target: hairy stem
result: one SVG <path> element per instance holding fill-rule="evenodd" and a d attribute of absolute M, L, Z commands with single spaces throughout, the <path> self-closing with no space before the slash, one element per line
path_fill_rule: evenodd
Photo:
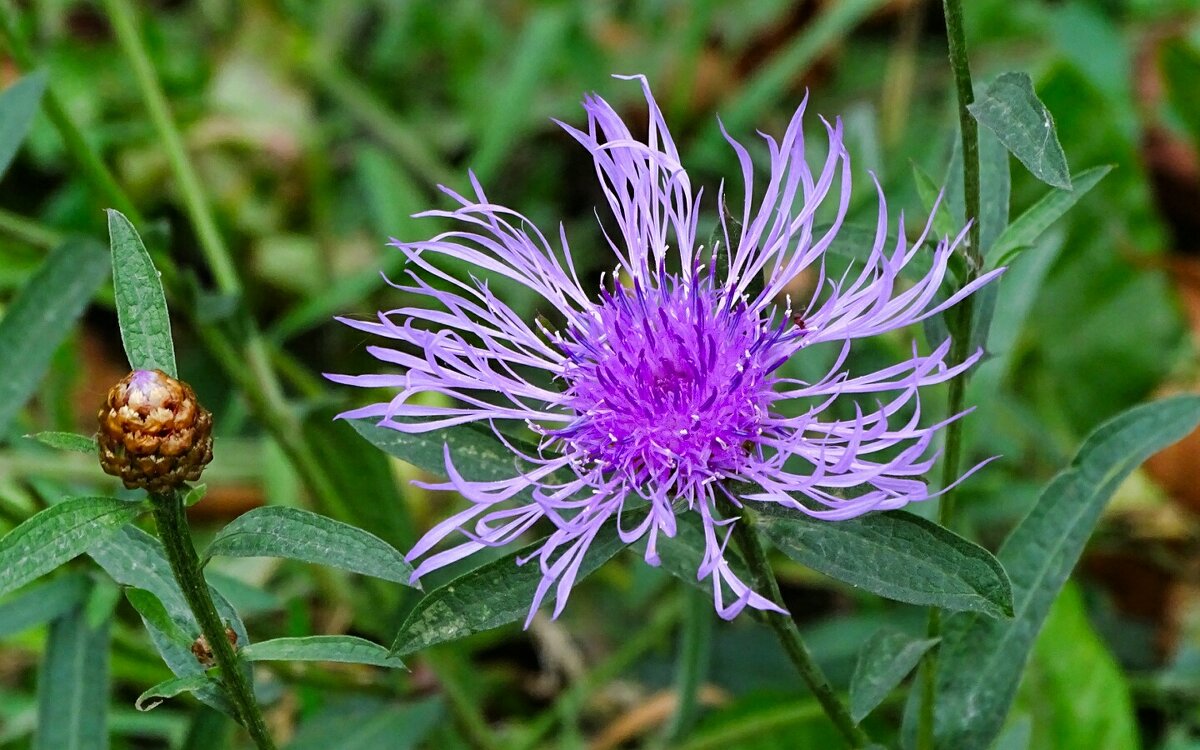
<path fill-rule="evenodd" d="M 238 718 L 260 750 L 273 750 L 275 746 L 270 736 L 246 675 L 241 669 L 237 656 L 225 633 L 226 628 L 217 611 L 201 569 L 188 527 L 182 497 L 177 491 L 165 494 L 152 493 L 153 511 L 159 535 L 175 578 L 209 646 L 220 669 L 220 681 Z"/>
<path fill-rule="evenodd" d="M 954 78 L 960 127 L 964 173 L 964 197 L 967 218 L 972 221 L 965 250 L 966 270 L 963 285 L 968 284 L 976 278 L 983 266 L 979 218 L 980 194 L 980 170 L 978 150 L 978 126 L 968 109 L 974 98 L 963 21 L 962 0 L 943 0 L 947 32 L 949 59 Z M 937 671 L 937 648 L 928 653 L 921 675 L 921 706 L 918 719 L 917 746 L 919 750 L 933 750 Z M 952 339 L 951 365 L 967 359 L 974 325 L 974 297 L 966 297 L 947 318 Z M 962 419 L 948 425 L 941 475 L 941 487 L 947 487 L 958 477 L 962 451 Z M 955 415 L 963 412 L 967 374 L 950 382 L 948 401 L 948 415 Z M 955 527 L 956 493 L 952 488 L 941 497 L 938 516 L 939 523 L 948 528 Z M 941 629 L 941 612 L 931 608 L 927 628 L 929 638 L 939 638 Z"/>
<path fill-rule="evenodd" d="M 773 631 L 809 689 L 850 748 L 861 748 L 870 744 L 870 739 L 862 728 L 853 720 L 805 644 L 794 620 L 788 615 L 765 613 L 764 621 Z M 734 539 L 755 579 L 755 588 L 782 608 L 782 596 L 775 576 L 766 556 L 766 552 L 756 529 L 753 516 L 747 508 L 739 510 L 741 517 L 733 526 Z"/>

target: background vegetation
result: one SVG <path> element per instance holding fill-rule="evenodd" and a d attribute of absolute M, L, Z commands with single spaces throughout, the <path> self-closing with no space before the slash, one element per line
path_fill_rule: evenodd
<path fill-rule="evenodd" d="M 780 131 L 807 89 L 810 112 L 845 118 L 855 173 L 854 220 L 873 225 L 876 206 L 869 170 L 882 182 L 891 207 L 921 223 L 928 209 L 923 179 L 954 191 L 955 112 L 939 4 L 912 0 L 697 2 L 204 1 L 142 4 L 126 17 L 164 91 L 183 139 L 172 147 L 146 105 L 146 77 L 112 19 L 131 3 L 45 0 L 2 9 L 9 27 L 0 76 L 7 87 L 35 65 L 87 143 L 116 174 L 117 192 L 105 192 L 73 158 L 45 101 L 0 186 L 0 314 L 65 237 L 104 238 L 106 206 L 134 215 L 151 251 L 167 258 L 180 373 L 215 414 L 217 445 L 205 500 L 190 511 L 201 536 L 259 504 L 308 507 L 367 529 L 404 551 L 454 500 L 410 488 L 416 470 L 387 458 L 330 416 L 364 395 L 329 386 L 319 373 L 374 371 L 361 336 L 331 319 L 402 306 L 404 299 L 379 278 L 402 264 L 385 240 L 427 237 L 438 225 L 409 215 L 442 203 L 436 184 L 462 189 L 470 167 L 496 201 L 519 208 L 544 228 L 563 220 L 582 271 L 596 277 L 610 266 L 593 210 L 603 203 L 587 154 L 549 120 L 579 121 L 581 95 L 596 90 L 635 120 L 643 116 L 639 90 L 609 74 L 645 72 L 659 97 L 694 181 L 710 186 L 739 175 L 714 115 L 736 136 Z M 1001 540 L 1093 427 L 1135 403 L 1200 383 L 1194 335 L 1200 328 L 1200 7 L 1186 0 L 971 0 L 966 17 L 975 78 L 981 88 L 1002 70 L 1030 71 L 1073 170 L 1116 166 L 1027 252 L 993 319 L 990 363 L 971 384 L 968 458 L 1004 457 L 965 486 L 959 506 L 969 532 L 989 547 Z M 583 583 L 560 620 L 497 629 L 405 659 L 412 671 L 273 663 L 262 687 L 271 729 L 292 748 L 617 747 L 644 742 L 674 747 L 779 748 L 836 746 L 825 718 L 798 685 L 770 632 L 748 618 L 688 632 L 704 651 L 697 723 L 679 732 L 676 681 L 680 629 L 697 602 L 667 575 L 623 554 Z M 1200 748 L 1200 437 L 1162 454 L 1124 484 L 1040 637 L 1002 740 L 1008 748 Z M 112 748 L 238 746 L 231 721 L 186 697 L 142 714 L 133 699 L 170 675 L 128 601 L 85 559 L 29 600 L 0 601 L 0 747 L 30 747 L 37 723 L 76 700 L 108 702 Z M 6 531 L 64 494 L 122 493 L 88 455 L 57 453 L 21 436 L 47 430 L 90 432 L 103 393 L 126 371 L 110 289 L 81 262 L 76 302 L 87 305 L 81 324 L 57 344 L 28 404 L 0 356 L 0 530 Z M 295 562 L 252 558 L 215 561 L 209 571 L 256 638 L 347 633 L 389 643 L 419 592 Z M 781 559 L 783 593 L 835 685 L 846 685 L 861 645 L 882 623 L 920 634 L 923 610 L 876 599 Z M 49 622 L 84 599 L 101 620 L 112 613 L 110 666 L 102 681 L 50 680 Z M 234 371 L 210 338 L 216 329 L 255 339 L 263 358 Z M 1018 215 L 1047 191 L 1014 162 L 1010 213 Z M 880 341 L 858 356 L 888 360 L 909 347 L 902 338 Z M 904 702 L 891 698 L 871 721 L 898 726 Z M 529 316 L 539 312 L 519 288 L 498 289 Z M 173 158 L 194 164 L 197 184 L 180 183 Z M 465 568 L 429 576 L 427 591 Z M 0 134 L 20 117 L 0 110 Z"/>

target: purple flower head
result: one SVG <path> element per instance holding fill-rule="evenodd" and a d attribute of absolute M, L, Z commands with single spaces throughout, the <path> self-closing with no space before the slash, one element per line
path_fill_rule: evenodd
<path fill-rule="evenodd" d="M 828 156 L 817 174 L 805 162 L 800 105 L 779 142 L 768 136 L 770 171 L 756 196 L 751 154 L 726 134 L 741 166 L 746 200 L 734 223 L 721 218 L 722 252 L 706 251 L 695 242 L 701 191 L 694 190 L 645 79 L 638 75 L 650 111 L 647 137 L 637 138 L 608 103 L 596 96 L 586 98 L 587 128 L 560 125 L 590 152 L 619 234 L 604 234 L 617 262 L 613 276 L 588 290 L 576 274 L 564 230 L 548 238 L 518 212 L 489 202 L 473 175 L 471 196 L 444 189 L 459 207 L 422 214 L 452 220 L 454 228 L 424 242 L 392 242 L 407 258 L 411 283 L 398 287 L 430 303 L 380 313 L 377 321 L 343 320 L 349 326 L 400 342 L 405 348 L 369 347 L 373 356 L 402 370 L 396 375 L 329 376 L 340 383 L 400 388 L 393 400 L 346 413 L 345 417 L 379 417 L 381 424 L 410 434 L 470 422 L 512 420 L 525 423 L 541 439 L 536 453 L 507 444 L 518 459 L 512 478 L 483 482 L 465 480 L 446 451 L 447 482 L 425 486 L 460 492 L 471 505 L 432 528 L 407 555 L 418 563 L 414 579 L 481 549 L 510 543 L 540 520 L 555 529 L 535 554 L 543 576 L 529 614 L 556 587 L 555 617 L 562 610 L 588 546 L 605 524 L 614 522 L 624 542 L 645 539 L 645 561 L 658 564 L 658 537 L 675 535 L 680 514 L 696 514 L 708 544 L 696 576 L 711 580 L 717 613 L 728 620 L 746 607 L 783 611 L 737 578 L 723 554 L 735 516 L 720 514 L 718 499 L 737 509 L 746 503 L 772 503 L 834 522 L 932 497 L 923 477 L 937 457 L 930 445 L 945 422 L 921 426 L 920 390 L 962 374 L 981 354 L 948 366 L 950 342 L 877 371 L 851 375 L 846 366 L 852 341 L 914 324 L 950 307 L 999 275 L 988 273 L 943 301 L 936 296 L 950 257 L 965 233 L 923 251 L 932 261 L 923 278 L 904 286 L 897 277 L 923 247 L 930 227 L 910 246 L 903 237 L 887 247 L 888 218 L 882 193 L 874 244 L 865 261 L 838 278 L 827 276 L 824 258 L 849 208 L 850 168 L 840 121 L 826 123 Z M 445 256 L 528 286 L 566 321 L 560 331 L 522 318 L 477 279 L 465 283 L 438 269 L 434 257 Z M 811 382 L 782 376 L 779 366 L 805 349 L 829 341 L 839 352 L 825 375 Z M 816 281 L 812 301 L 794 309 L 784 289 L 805 270 Z M 813 216 L 833 192 L 837 216 L 829 228 L 819 232 Z M 829 407 L 844 395 L 855 401 L 854 418 L 837 418 Z M 425 406 L 413 398 L 426 391 L 450 396 L 453 406 Z"/>

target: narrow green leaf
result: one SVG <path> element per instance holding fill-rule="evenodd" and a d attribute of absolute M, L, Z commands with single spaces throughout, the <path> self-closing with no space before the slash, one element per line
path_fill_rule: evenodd
<path fill-rule="evenodd" d="M 1026 72 L 1009 72 L 1001 75 L 987 87 L 984 97 L 967 107 L 979 123 L 992 131 L 1012 154 L 1027 167 L 1034 176 L 1053 187 L 1070 190 L 1071 182 L 1065 155 L 1059 142 L 1051 114 L 1035 93 L 1032 80 Z"/>
<path fill-rule="evenodd" d="M 111 209 L 107 211 L 112 255 L 114 289 L 119 325 L 124 346 L 132 370 L 161 370 L 172 377 L 177 377 L 176 363 L 168 309 L 160 277 L 137 231 L 123 214 Z"/>
<path fill-rule="evenodd" d="M 205 497 L 208 487 L 204 484 L 198 484 L 189 488 L 183 500 L 184 507 L 191 507 L 199 503 Z"/>
<path fill-rule="evenodd" d="M 0 438 L 6 434 L 13 418 L 33 393 L 48 367 L 54 352 L 70 333 L 92 296 L 107 276 L 110 260 L 100 244 L 88 239 L 69 239 L 52 251 L 10 305 L 0 323 L 0 362 L 4 362 L 4 376 L 0 380 Z"/>
<path fill-rule="evenodd" d="M 78 497 L 65 500 L 40 512 L 21 524 L 0 540 L 0 595 L 7 593 L 45 574 L 86 551 L 93 542 L 115 532 L 142 512 L 144 508 L 141 504 L 105 497 Z"/>
<path fill-rule="evenodd" d="M 684 512 L 676 516 L 676 533 L 674 537 L 663 535 L 658 536 L 657 545 L 661 567 L 672 575 L 687 584 L 711 595 L 712 584 L 710 579 L 698 580 L 697 572 L 708 549 L 699 515 L 691 512 Z M 752 576 L 738 553 L 730 545 L 725 552 L 725 557 L 736 575 L 743 580 L 751 580 Z M 634 543 L 630 550 L 636 549 L 639 555 L 644 555 L 645 540 Z"/>
<path fill-rule="evenodd" d="M 71 573 L 30 587 L 0 603 L 0 638 L 7 637 L 58 618 L 71 610 L 81 606 L 91 587 L 89 579 L 83 574 Z"/>
<path fill-rule="evenodd" d="M 66 432 L 45 431 L 29 435 L 27 437 L 55 449 L 94 455 L 97 451 L 97 444 L 94 436 L 87 436 Z"/>
<path fill-rule="evenodd" d="M 493 436 L 474 426 L 466 425 L 420 433 L 406 433 L 378 425 L 371 419 L 348 420 L 359 434 L 381 450 L 418 468 L 445 477 L 444 446 L 448 446 L 456 467 L 464 478 L 473 481 L 490 481 L 511 478 L 521 470 L 520 460 Z"/>
<path fill-rule="evenodd" d="M 238 557 L 276 557 L 296 560 L 333 567 L 408 585 L 413 570 L 400 552 L 376 536 L 353 526 L 302 509 L 278 506 L 264 506 L 241 515 L 218 533 L 205 552 L 205 560 L 220 555 Z"/>
<path fill-rule="evenodd" d="M 197 662 L 190 649 L 191 641 L 201 632 L 175 580 L 159 540 L 134 526 L 126 526 L 113 535 L 88 547 L 88 553 L 118 584 L 148 590 L 161 604 L 177 627 L 164 629 L 156 626 L 157 616 L 151 619 L 143 615 L 143 621 L 156 648 L 169 668 L 178 676 L 183 677 L 203 672 L 204 668 Z M 219 615 L 236 633 L 239 644 L 249 644 L 249 638 L 241 617 L 220 592 L 210 584 L 210 590 Z M 197 691 L 197 697 L 208 705 L 230 715 L 232 710 L 221 691 L 215 688 L 205 688 Z M 181 638 L 178 631 L 186 634 Z"/>
<path fill-rule="evenodd" d="M 397 483 L 389 457 L 378 450 L 345 450 L 345 446 L 355 444 L 359 438 L 353 425 L 344 420 L 336 419 L 333 409 L 316 409 L 306 415 L 302 425 L 305 439 L 317 455 L 339 455 L 339 461 L 327 462 L 327 474 L 342 501 L 341 507 L 322 507 L 318 509 L 325 514 L 369 532 L 398 549 L 408 549 L 416 541 L 416 529 Z"/>
<path fill-rule="evenodd" d="M 183 627 L 172 617 L 158 597 L 149 591 L 130 586 L 125 588 L 125 596 L 141 617 L 146 625 L 155 628 L 162 634 L 181 647 L 190 649 L 196 637 L 184 631 Z"/>
<path fill-rule="evenodd" d="M 831 577 L 886 598 L 945 609 L 978 611 L 994 618 L 1012 615 L 1012 595 L 1008 578 L 999 562 L 986 550 L 932 522 L 902 510 L 877 513 L 834 523 L 812 519 L 801 513 L 763 503 L 751 505 L 761 516 L 761 528 L 776 547 L 793 560 Z"/>
<path fill-rule="evenodd" d="M 206 671 L 182 677 L 178 677 L 161 682 L 142 693 L 135 701 L 135 707 L 140 711 L 149 711 L 154 709 L 166 699 L 170 699 L 186 692 L 201 692 L 205 690 L 216 690 L 220 688 L 214 680 Z"/>
<path fill-rule="evenodd" d="M 1070 465 L 1050 482 L 1031 511 L 1007 539 L 999 555 L 1013 581 L 1015 613 L 1011 620 L 993 620 L 966 614 L 955 614 L 946 621 L 939 653 L 935 733 L 938 747 L 953 750 L 984 749 L 995 739 L 1009 710 L 1030 650 L 1053 602 L 1074 567 L 1107 502 L 1121 482 L 1149 456 L 1184 437 L 1200 423 L 1200 396 L 1179 396 L 1136 407 L 1099 426 L 1087 439 Z"/>
<path fill-rule="evenodd" d="M 116 607 L 121 597 L 121 589 L 110 580 L 103 578 L 97 578 L 93 583 L 84 604 L 84 613 L 86 622 L 90 628 L 97 628 L 112 618 Z"/>
<path fill-rule="evenodd" d="M 528 557 L 544 544 L 543 540 L 487 563 L 430 592 L 416 606 L 401 627 L 390 651 L 393 655 L 404 655 L 523 619 L 528 615 L 534 594 L 542 578 L 540 567 L 536 559 L 521 565 L 516 564 L 516 559 Z M 581 581 L 625 546 L 617 534 L 613 524 L 608 524 L 597 534 L 584 555 L 576 580 Z M 555 601 L 556 594 L 553 586 L 542 604 L 546 607 Z"/>
<path fill-rule="evenodd" d="M 519 138 L 523 127 L 527 127 L 532 118 L 529 108 L 512 106 L 514 102 L 529 102 L 535 98 L 545 70 L 562 57 L 561 49 L 567 38 L 569 15 L 564 7 L 550 5 L 535 7 L 524 21 L 520 35 L 514 42 L 510 54 L 505 56 L 508 69 L 491 77 L 496 84 L 478 98 L 489 103 L 483 114 L 480 142 L 470 161 L 473 170 L 482 184 L 491 182 L 497 170 L 512 151 L 514 142 Z"/>
<path fill-rule="evenodd" d="M 850 708 L 852 718 L 857 722 L 861 721 L 875 709 L 913 670 L 927 651 L 937 643 L 939 639 L 916 639 L 904 632 L 884 627 L 875 633 L 861 649 L 850 683 Z"/>
<path fill-rule="evenodd" d="M 1052 224 L 1064 214 L 1098 183 L 1112 169 L 1112 165 L 1104 165 L 1079 172 L 1073 177 L 1073 190 L 1052 190 L 1013 221 L 996 241 L 991 251 L 994 266 L 1007 265 L 1013 254 L 1028 247 Z"/>
<path fill-rule="evenodd" d="M 981 252 L 986 256 L 1009 223 L 1011 180 L 1008 151 L 994 134 L 986 129 L 979 134 L 980 188 L 980 238 Z"/>
<path fill-rule="evenodd" d="M 937 209 L 933 219 L 933 230 L 939 237 L 948 237 L 955 236 L 961 230 L 961 226 L 955 227 L 949 212 L 946 200 L 941 195 L 941 191 L 931 177 L 913 161 L 912 168 L 914 180 L 918 194 L 925 212 L 932 212 L 936 203 Z"/>
<path fill-rule="evenodd" d="M 38 680 L 38 721 L 33 744 L 34 750 L 108 750 L 107 718 L 109 695 L 109 621 L 105 621 L 95 628 L 89 626 L 84 611 L 77 607 L 54 621 L 51 627 L 45 656 Z"/>
<path fill-rule="evenodd" d="M 364 639 L 345 635 L 328 635 L 272 639 L 252 644 L 240 650 L 240 656 L 249 661 L 320 661 L 374 665 L 389 668 L 404 668 L 403 662 L 397 657 L 390 655 L 387 648 Z"/>
<path fill-rule="evenodd" d="M 44 70 L 39 70 L 25 76 L 0 93 L 0 176 L 4 175 L 28 133 L 47 85 L 48 77 Z"/>

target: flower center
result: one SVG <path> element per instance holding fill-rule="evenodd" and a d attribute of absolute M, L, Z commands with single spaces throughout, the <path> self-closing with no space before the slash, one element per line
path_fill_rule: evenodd
<path fill-rule="evenodd" d="M 579 416 L 569 427 L 550 433 L 563 441 L 566 452 L 623 474 L 632 482 L 677 480 L 686 483 L 737 471 L 746 459 L 745 443 L 757 437 L 773 396 L 771 372 L 783 361 L 775 347 L 784 331 L 739 303 L 731 305 L 705 281 L 664 278 L 659 288 L 603 291 L 603 300 L 583 330 L 574 329 L 574 339 L 563 346 L 571 360 L 564 376 L 568 384 L 567 403 Z"/>

